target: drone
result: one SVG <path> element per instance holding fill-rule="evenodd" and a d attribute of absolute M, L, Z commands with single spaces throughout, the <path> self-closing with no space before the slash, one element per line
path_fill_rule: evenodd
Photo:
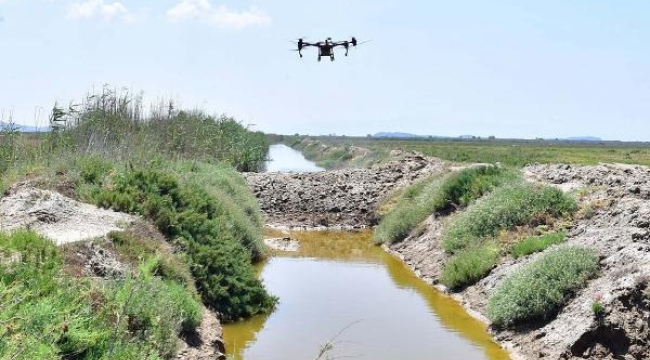
<path fill-rule="evenodd" d="M 321 41 L 314 43 L 312 43 L 305 41 L 301 38 L 295 43 L 298 47 L 293 51 L 297 51 L 301 58 L 304 56 L 301 52 L 303 48 L 310 47 L 316 47 L 319 49 L 318 60 L 320 62 L 322 57 L 329 57 L 331 61 L 335 61 L 334 50 L 336 47 L 341 46 L 345 48 L 345 56 L 348 56 L 350 46 L 357 47 L 355 46 L 360 45 L 364 43 L 359 43 L 355 37 L 352 37 L 350 41 L 343 41 L 333 42 L 331 37 L 328 37 L 325 41 Z"/>

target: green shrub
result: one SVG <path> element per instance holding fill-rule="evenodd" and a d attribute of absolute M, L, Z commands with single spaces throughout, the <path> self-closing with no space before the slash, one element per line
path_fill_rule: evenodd
<path fill-rule="evenodd" d="M 128 262 L 136 265 L 144 259 L 155 257 L 157 259 L 156 266 L 153 270 L 153 274 L 167 280 L 172 280 L 182 284 L 191 292 L 196 292 L 194 280 L 187 264 L 182 258 L 182 254 L 175 254 L 160 244 L 158 240 L 148 238 L 135 235 L 129 231 L 113 231 L 108 234 L 108 238 L 112 241 L 115 247 L 119 253 L 128 258 Z"/>
<path fill-rule="evenodd" d="M 75 169 L 76 167 L 83 182 L 93 184 L 100 183 L 103 178 L 114 166 L 114 164 L 106 159 L 98 156 L 86 156 L 76 159 Z"/>
<path fill-rule="evenodd" d="M 374 241 L 379 244 L 384 242 L 393 243 L 405 239 L 414 228 L 432 214 L 436 210 L 430 195 L 436 193 L 443 182 L 442 178 L 432 177 L 415 184 L 408 188 L 402 193 L 402 197 L 394 208 L 387 214 L 382 219 L 374 231 Z"/>
<path fill-rule="evenodd" d="M 556 217 L 566 216 L 573 213 L 578 209 L 575 201 L 554 187 L 530 184 L 516 184 L 500 187 L 464 212 L 458 214 L 447 224 L 443 237 L 443 246 L 445 250 L 452 253 L 494 236 L 500 231 L 510 229 L 516 226 L 529 225 L 537 225 L 536 221 L 544 222 L 547 216 Z"/>
<path fill-rule="evenodd" d="M 252 217 L 247 215 L 238 205 L 244 202 L 234 200 L 237 196 L 242 197 L 244 193 L 232 183 L 233 189 L 219 190 L 219 179 L 207 180 L 209 185 L 203 186 L 196 182 L 203 177 L 190 174 L 180 175 L 153 165 L 149 170 L 130 169 L 119 171 L 114 170 L 104 183 L 95 185 L 89 193 L 92 201 L 101 206 L 127 212 L 140 214 L 151 220 L 162 233 L 183 249 L 195 280 L 196 287 L 204 302 L 219 311 L 226 320 L 234 320 L 268 311 L 275 305 L 275 299 L 268 295 L 261 282 L 256 277 L 250 260 L 261 257 L 261 250 L 259 230 Z M 237 188 L 238 195 L 229 196 L 229 191 Z"/>
<path fill-rule="evenodd" d="M 496 187 L 507 182 L 516 179 L 514 173 L 500 167 L 494 166 L 474 166 L 451 174 L 441 186 L 440 193 L 437 198 L 436 209 L 438 211 L 449 207 L 453 205 L 460 206 L 467 206 L 473 201 L 481 197 Z"/>
<path fill-rule="evenodd" d="M 589 279 L 595 276 L 598 270 L 598 257 L 593 251 L 576 247 L 566 247 L 549 251 L 540 258 L 518 270 L 503 281 L 489 298 L 487 314 L 491 321 L 497 326 L 511 326 L 525 321 L 537 319 L 547 319 L 554 315 L 573 293 L 584 286 Z"/>
<path fill-rule="evenodd" d="M 539 236 L 534 236 L 528 237 L 513 245 L 511 251 L 513 256 L 517 258 L 542 251 L 551 246 L 563 242 L 566 237 L 566 232 L 556 232 L 554 233 L 549 233 Z"/>
<path fill-rule="evenodd" d="M 177 348 L 177 333 L 191 331 L 200 325 L 202 316 L 202 307 L 182 285 L 168 280 L 163 280 L 153 275 L 153 271 L 157 266 L 157 258 L 150 258 L 141 264 L 137 276 L 132 275 L 123 280 L 117 280 L 103 292 L 109 303 L 113 304 L 114 308 L 106 310 L 119 314 L 122 322 L 116 325 L 124 327 L 124 331 L 128 331 L 138 342 L 153 344 L 158 354 L 165 358 L 170 358 L 175 352 Z"/>
<path fill-rule="evenodd" d="M 485 277 L 498 262 L 500 257 L 500 248 L 498 244 L 494 243 L 486 243 L 478 246 L 465 249 L 452 256 L 445 264 L 440 280 L 444 285 L 451 289 L 455 289 L 470 285 Z"/>
<path fill-rule="evenodd" d="M 434 212 L 449 211 L 458 206 L 466 206 L 472 201 L 482 196 L 501 184 L 514 180 L 515 176 L 513 172 L 494 166 L 479 166 L 465 169 L 456 173 L 452 173 L 442 178 L 434 177 L 418 182 L 404 190 L 395 208 L 384 217 L 376 228 L 374 239 L 377 243 L 387 242 L 391 243 L 402 240 L 407 237 L 412 230 Z"/>

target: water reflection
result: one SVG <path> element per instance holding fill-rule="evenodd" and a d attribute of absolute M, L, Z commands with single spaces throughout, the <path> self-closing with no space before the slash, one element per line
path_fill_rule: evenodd
<path fill-rule="evenodd" d="M 261 359 L 304 360 L 313 359 L 321 344 L 329 339 L 345 326 L 358 320 L 363 320 L 344 331 L 332 356 L 358 355 L 359 359 L 385 360 L 392 359 L 482 359 L 499 360 L 508 359 L 507 354 L 490 340 L 483 324 L 469 316 L 455 301 L 433 289 L 419 279 L 397 259 L 372 244 L 370 231 L 356 233 L 344 232 L 306 232 L 290 234 L 301 241 L 301 251 L 295 254 L 279 254 L 273 257 L 263 266 L 262 275 L 269 290 L 280 297 L 281 303 L 273 314 L 226 326 L 224 334 L 227 348 L 235 359 L 255 360 Z M 277 236 L 281 234 L 269 230 L 268 236 Z"/>
<path fill-rule="evenodd" d="M 312 172 L 323 171 L 324 169 L 317 166 L 312 162 L 305 159 L 301 153 L 283 144 L 270 145 L 269 152 L 269 157 L 271 160 L 266 162 L 265 166 L 267 172 Z"/>

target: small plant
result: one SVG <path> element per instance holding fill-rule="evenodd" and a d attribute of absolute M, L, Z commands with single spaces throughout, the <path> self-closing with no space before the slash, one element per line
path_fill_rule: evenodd
<path fill-rule="evenodd" d="M 440 279 L 442 283 L 450 289 L 454 289 L 473 284 L 487 275 L 498 262 L 500 257 L 500 248 L 498 244 L 494 243 L 486 243 L 479 246 L 469 248 L 457 253 L 448 260 L 445 265 Z"/>
<path fill-rule="evenodd" d="M 551 246 L 563 242 L 566 237 L 566 232 L 557 232 L 555 233 L 549 233 L 539 236 L 534 236 L 528 237 L 512 246 L 511 252 L 514 257 L 517 258 L 542 251 Z"/>
<path fill-rule="evenodd" d="M 602 294 L 598 293 L 597 292 L 594 296 L 593 303 L 592 301 L 591 308 L 594 315 L 597 319 L 601 318 L 604 314 L 605 310 L 604 306 L 602 302 Z"/>

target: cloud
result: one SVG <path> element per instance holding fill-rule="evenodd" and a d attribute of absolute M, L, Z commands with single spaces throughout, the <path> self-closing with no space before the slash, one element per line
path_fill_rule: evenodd
<path fill-rule="evenodd" d="M 76 2 L 70 5 L 68 10 L 67 17 L 71 19 L 90 19 L 100 17 L 107 21 L 110 21 L 114 19 L 118 19 L 127 22 L 132 21 L 134 17 L 124 5 L 120 2 L 104 3 L 104 0 L 89 0 L 84 2 Z"/>
<path fill-rule="evenodd" d="M 239 12 L 230 10 L 224 5 L 220 5 L 216 8 L 207 0 L 182 0 L 181 2 L 167 11 L 167 19 L 174 23 L 178 23 L 186 21 L 197 20 L 206 22 L 222 28 L 241 29 L 252 26 L 263 27 L 269 26 L 272 22 L 271 18 L 259 8 L 252 6 L 247 10 Z"/>

